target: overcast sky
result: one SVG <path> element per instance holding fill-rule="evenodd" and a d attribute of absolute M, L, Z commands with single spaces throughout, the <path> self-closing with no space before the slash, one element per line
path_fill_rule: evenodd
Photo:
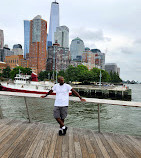
<path fill-rule="evenodd" d="M 69 27 L 70 31 L 70 41 L 77 36 L 81 38 L 84 42 L 86 47 L 93 48 L 97 48 L 106 54 L 106 63 L 116 63 L 121 70 L 120 74 L 122 79 L 127 80 L 136 80 L 141 82 L 141 18 L 141 0 L 77 0 L 58 0 L 60 7 L 60 25 L 65 25 Z M 47 20 L 49 29 L 50 9 L 52 0 L 1 0 L 0 5 L 0 29 L 4 30 L 5 45 L 7 43 L 11 49 L 14 44 L 20 43 L 23 47 L 24 41 L 24 29 L 23 20 L 31 20 L 37 15 L 41 15 L 43 19 Z"/>

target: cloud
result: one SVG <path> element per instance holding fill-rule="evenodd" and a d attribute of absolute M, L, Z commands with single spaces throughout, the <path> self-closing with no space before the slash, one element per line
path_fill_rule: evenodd
<path fill-rule="evenodd" d="M 87 28 L 77 28 L 73 29 L 70 35 L 70 36 L 72 39 L 76 37 L 79 37 L 85 40 L 86 41 L 92 41 L 92 40 L 96 42 L 97 41 L 109 41 L 112 39 L 109 37 L 105 37 L 103 31 L 99 29 L 95 30 L 97 29 Z"/>
<path fill-rule="evenodd" d="M 133 43 L 136 44 L 141 44 L 141 39 L 136 39 L 136 41 L 135 39 Z"/>

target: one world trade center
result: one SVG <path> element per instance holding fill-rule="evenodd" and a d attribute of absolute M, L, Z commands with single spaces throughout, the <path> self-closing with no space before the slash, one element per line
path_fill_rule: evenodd
<path fill-rule="evenodd" d="M 47 45 L 48 46 L 52 46 L 53 43 L 55 43 L 54 38 L 54 32 L 56 32 L 56 27 L 59 27 L 59 3 L 55 1 L 56 2 L 52 2 L 51 6 L 50 19 L 49 30 L 48 37 L 47 42 L 48 40 Z"/>

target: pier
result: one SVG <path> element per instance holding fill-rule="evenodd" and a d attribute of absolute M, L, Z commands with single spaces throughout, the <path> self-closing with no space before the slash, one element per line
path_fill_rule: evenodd
<path fill-rule="evenodd" d="M 111 158 L 141 158 L 141 138 L 130 136 L 120 135 L 116 134 L 102 133 L 95 132 L 91 130 L 78 129 L 69 127 L 67 134 L 64 136 L 60 136 L 56 133 L 58 133 L 58 126 L 56 126 L 44 123 L 29 123 L 26 121 L 22 121 L 7 119 L 2 119 L 0 122 L 0 158 L 54 158 Z"/>
<path fill-rule="evenodd" d="M 36 122 L 32 122 L 32 118 L 30 116 L 30 112 L 28 109 L 28 103 L 26 107 L 28 115 L 28 120 L 23 121 L 7 118 L 3 118 L 2 109 L 0 109 L 0 115 L 2 119 L 0 119 L 0 158 L 61 158 L 141 158 L 141 136 L 133 136 L 117 134 L 109 133 L 103 133 L 100 128 L 100 108 L 102 104 L 108 104 L 118 106 L 127 106 L 136 108 L 137 107 L 141 107 L 141 103 L 139 102 L 120 101 L 114 100 L 98 99 L 86 98 L 86 102 L 96 103 L 98 108 L 98 130 L 96 131 L 84 129 L 69 127 L 66 136 L 59 136 L 58 134 L 59 126 L 46 123 Z M 25 98 L 25 105 L 26 103 L 26 97 L 33 97 L 33 99 L 42 95 L 34 94 L 27 94 L 23 93 L 5 92 L 1 91 L 0 95 L 19 96 Z M 79 101 L 79 98 L 74 97 L 70 97 L 70 101 Z M 52 99 L 56 96 L 48 96 L 48 98 Z"/>
<path fill-rule="evenodd" d="M 131 92 L 132 93 L 131 89 L 129 89 L 126 87 L 117 87 L 119 86 L 114 87 L 110 86 L 111 87 L 106 86 L 108 87 L 100 86 L 102 87 L 97 86 L 85 85 L 72 85 L 73 88 L 77 91 L 78 91 L 81 96 L 83 96 L 91 98 L 109 99 L 120 100 L 131 101 L 132 96 Z"/>

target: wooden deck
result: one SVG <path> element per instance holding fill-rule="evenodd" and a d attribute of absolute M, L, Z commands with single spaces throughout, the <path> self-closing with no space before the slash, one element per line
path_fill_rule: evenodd
<path fill-rule="evenodd" d="M 30 124 L 24 121 L 21 121 L 9 119 L 2 119 L 0 122 L 0 158 L 46 158 L 82 158 L 80 157 L 87 158 L 141 158 L 141 137 L 137 138 L 138 137 L 129 136 L 114 134 L 101 133 L 101 134 L 95 132 L 91 130 L 77 129 L 69 127 L 66 136 L 58 136 L 58 126 L 41 123 L 32 123 Z"/>

